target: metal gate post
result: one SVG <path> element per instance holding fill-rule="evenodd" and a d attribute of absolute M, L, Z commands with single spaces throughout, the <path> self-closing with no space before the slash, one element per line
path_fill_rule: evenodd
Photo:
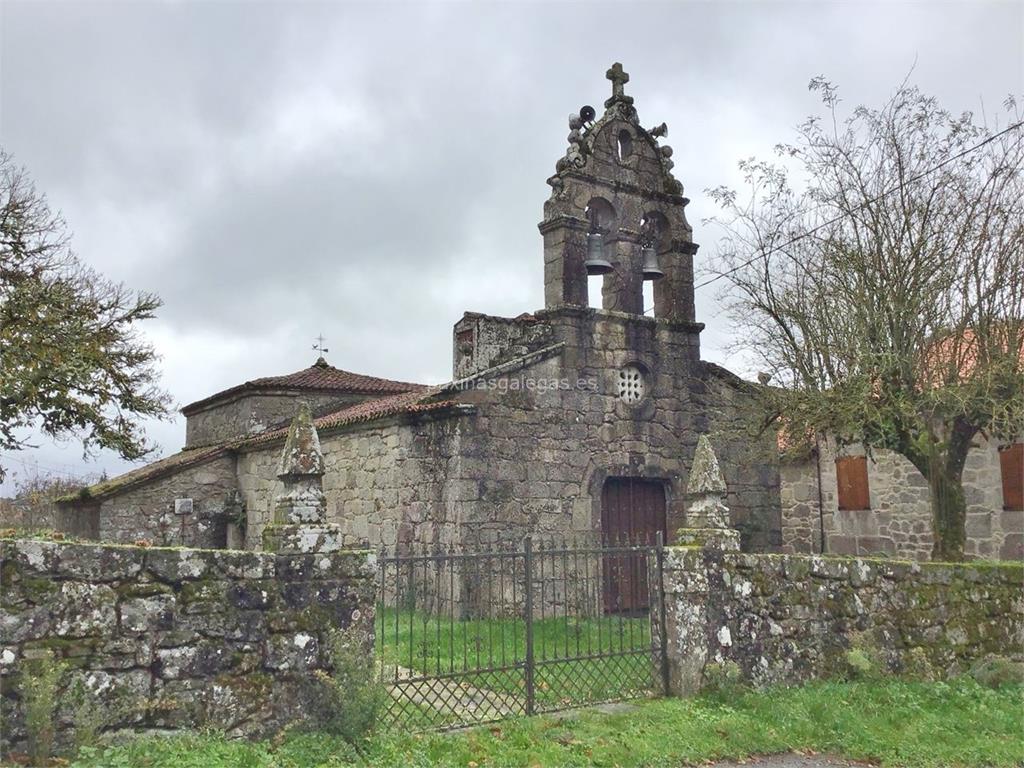
<path fill-rule="evenodd" d="M 656 555 L 658 584 L 660 653 L 661 671 L 664 695 L 668 696 L 670 692 L 670 675 L 667 650 L 666 604 L 665 595 L 664 564 L 664 533 L 659 530 L 656 537 Z"/>
<path fill-rule="evenodd" d="M 526 636 L 525 657 L 526 711 L 526 716 L 532 716 L 535 712 L 534 663 L 533 632 L 533 574 L 532 537 L 528 535 L 524 540 L 525 602 L 525 624 Z"/>

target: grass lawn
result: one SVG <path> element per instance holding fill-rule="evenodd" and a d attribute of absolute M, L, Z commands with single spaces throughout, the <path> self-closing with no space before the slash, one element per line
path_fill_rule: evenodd
<path fill-rule="evenodd" d="M 570 705 L 640 696 L 660 688 L 657 667 L 650 653 L 650 620 L 647 616 L 632 618 L 617 616 L 586 618 L 563 617 L 534 620 L 533 627 L 537 710 L 560 708 Z M 395 665 L 426 675 L 456 674 L 458 683 L 511 695 L 515 710 L 525 712 L 525 675 L 521 666 L 526 654 L 526 630 L 523 618 L 456 619 L 379 607 L 376 629 L 378 659 L 383 660 L 385 679 L 392 675 Z M 488 668 L 497 670 L 476 675 L 475 670 Z M 416 682 L 403 687 L 417 687 Z"/>
<path fill-rule="evenodd" d="M 120 746 L 84 754 L 72 765 L 86 768 L 326 768 L 330 766 L 567 766 L 682 766 L 716 758 L 741 758 L 752 754 L 812 750 L 889 766 L 954 767 L 959 766 L 1020 766 L 1024 760 L 1024 686 L 1011 686 L 992 691 L 967 678 L 948 683 L 912 683 L 893 680 L 852 683 L 815 683 L 799 688 L 783 688 L 680 700 L 666 699 L 639 703 L 629 711 L 612 714 L 585 712 L 571 719 L 524 718 L 459 733 L 418 735 L 382 731 L 360 747 L 361 756 L 340 740 L 324 734 L 292 734 L 274 743 L 229 742 L 214 734 L 137 739 Z"/>

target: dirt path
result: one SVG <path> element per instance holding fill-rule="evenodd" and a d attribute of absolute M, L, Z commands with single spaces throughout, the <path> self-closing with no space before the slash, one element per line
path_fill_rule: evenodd
<path fill-rule="evenodd" d="M 390 695 L 397 700 L 406 699 L 418 705 L 427 707 L 442 713 L 450 713 L 459 720 L 471 724 L 475 722 L 500 719 L 523 712 L 523 704 L 514 696 L 471 686 L 456 680 L 437 679 L 402 687 L 397 685 L 390 686 Z M 398 682 L 420 675 L 414 669 L 398 666 L 397 677 Z"/>

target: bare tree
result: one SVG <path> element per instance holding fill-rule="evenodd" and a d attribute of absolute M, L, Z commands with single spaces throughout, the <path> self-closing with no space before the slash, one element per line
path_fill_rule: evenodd
<path fill-rule="evenodd" d="M 903 85 L 881 109 L 858 107 L 841 120 L 836 88 L 819 77 L 809 87 L 821 94 L 827 116 L 810 118 L 798 128 L 795 143 L 777 146 L 777 162 L 741 162 L 751 196 L 743 202 L 728 188 L 710 191 L 726 212 L 721 252 L 711 274 L 728 281 L 724 296 L 739 327 L 738 338 L 781 386 L 764 389 L 770 418 L 794 439 L 820 433 L 901 453 L 926 477 L 931 489 L 936 560 L 963 559 L 966 505 L 961 476 L 968 450 L 978 435 L 1017 436 L 1024 430 L 1024 131 L 1016 102 L 1008 99 L 1006 128 L 979 126 L 969 112 L 955 117 L 917 89 Z"/>
<path fill-rule="evenodd" d="M 53 437 L 76 436 L 82 440 L 85 451 L 107 447 L 127 459 L 140 459 L 150 451 L 138 417 L 163 417 L 169 412 L 169 396 L 159 389 L 154 350 L 139 335 L 135 324 L 151 317 L 162 302 L 153 294 L 131 292 L 122 285 L 111 283 L 81 263 L 71 251 L 65 221 L 50 210 L 45 197 L 39 194 L 23 169 L 14 165 L 10 156 L 0 148 L 0 450 L 18 450 L 27 446 L 25 434 L 34 429 Z"/>

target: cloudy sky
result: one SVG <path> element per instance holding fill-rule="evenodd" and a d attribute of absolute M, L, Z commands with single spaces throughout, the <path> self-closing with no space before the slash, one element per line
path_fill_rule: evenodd
<path fill-rule="evenodd" d="M 162 2 L 3 2 L 0 6 L 0 140 L 66 217 L 80 258 L 115 280 L 160 294 L 166 305 L 145 330 L 160 352 L 164 385 L 182 405 L 249 378 L 295 371 L 313 362 L 312 339 L 322 331 L 337 367 L 405 380 L 436 382 L 450 377 L 450 327 L 467 309 L 511 316 L 543 305 L 541 239 L 536 229 L 556 159 L 564 152 L 568 113 L 608 97 L 605 71 L 613 61 L 623 61 L 644 124 L 668 123 L 676 175 L 684 185 L 702 261 L 715 255 L 715 233 L 700 220 L 716 212 L 702 190 L 736 181 L 737 159 L 767 154 L 820 104 L 805 86 L 820 73 L 838 83 L 845 104 L 880 104 L 906 75 L 953 111 L 995 112 L 1006 94 L 1024 94 L 1024 2 L 915 3 L 825 2 L 526 3 Z M 43 443 L 13 458 L 64 474 L 123 470 L 126 465 L 108 454 L 83 463 L 79 445 Z M 697 294 L 705 358 L 726 363 L 730 327 L 710 286 Z M 181 448 L 185 426 L 181 417 L 148 430 L 165 455 Z"/>

